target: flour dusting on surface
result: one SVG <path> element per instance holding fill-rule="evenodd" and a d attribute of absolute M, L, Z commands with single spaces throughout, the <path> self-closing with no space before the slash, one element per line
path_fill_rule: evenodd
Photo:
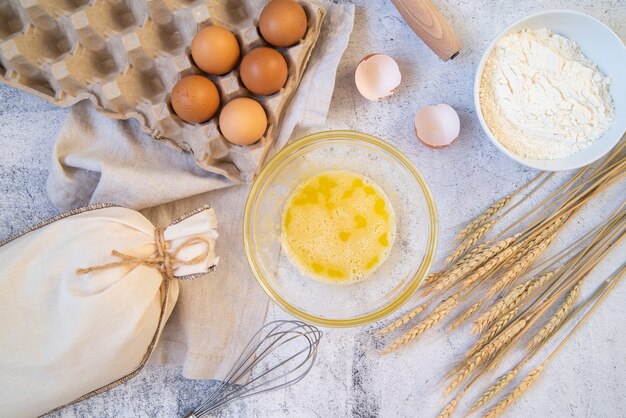
<path fill-rule="evenodd" d="M 576 42 L 545 29 L 537 30 L 529 29 L 507 35 L 497 43 L 486 63 L 480 86 L 480 105 L 486 122 L 491 132 L 501 144 L 514 153 L 527 158 L 546 159 L 562 158 L 590 145 L 605 133 L 613 122 L 614 108 L 609 89 L 610 79 L 602 74 L 594 63 L 584 56 Z"/>

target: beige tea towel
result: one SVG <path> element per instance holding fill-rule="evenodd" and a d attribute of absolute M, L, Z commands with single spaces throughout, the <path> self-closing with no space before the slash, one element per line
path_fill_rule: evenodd
<path fill-rule="evenodd" d="M 220 237 L 215 250 L 220 257 L 220 266 L 206 278 L 180 284 L 179 301 L 166 327 L 153 359 L 157 362 L 182 365 L 184 376 L 192 378 L 222 378 L 238 353 L 264 321 L 268 301 L 249 270 L 244 253 L 241 235 L 242 215 L 248 185 L 234 185 L 226 179 L 198 168 L 191 155 L 177 152 L 144 134 L 135 121 L 120 121 L 107 118 L 93 110 L 89 103 L 81 103 L 75 106 L 57 141 L 53 163 L 47 185 L 49 195 L 55 205 L 63 210 L 95 202 L 111 202 L 138 209 L 150 219 L 160 225 L 201 204 L 209 204 L 215 209 Z M 286 112 L 274 149 L 278 149 L 287 142 L 296 126 L 307 127 L 318 126 L 324 122 L 333 92 L 336 70 L 351 33 L 354 15 L 354 5 L 320 2 L 326 9 L 322 30 L 298 90 Z"/>

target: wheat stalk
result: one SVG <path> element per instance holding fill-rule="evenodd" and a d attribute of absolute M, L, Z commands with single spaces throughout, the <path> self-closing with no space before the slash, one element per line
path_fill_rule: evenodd
<path fill-rule="evenodd" d="M 458 247 L 445 259 L 445 264 L 449 265 L 453 263 L 463 256 L 472 246 L 486 234 L 493 225 L 491 222 L 487 222 L 479 227 L 460 243 Z"/>
<path fill-rule="evenodd" d="M 393 331 L 397 330 L 403 326 L 416 316 L 422 312 L 428 307 L 430 302 L 426 302 L 418 306 L 395 321 L 378 331 L 381 334 L 386 334 Z"/>
<path fill-rule="evenodd" d="M 626 272 L 626 262 L 621 267 L 616 270 L 574 311 L 570 312 L 564 321 L 560 323 L 557 327 L 561 327 L 565 322 L 571 320 L 581 311 L 590 304 L 591 306 L 568 333 L 537 368 L 530 372 L 524 380 L 512 391 L 492 408 L 485 416 L 495 417 L 500 414 L 532 384 L 537 379 L 538 375 L 548 362 L 552 360 L 567 342 L 598 307 L 624 276 Z M 486 404 L 493 396 L 508 384 L 521 369 L 539 350 L 539 346 L 534 348 L 508 372 L 485 391 L 471 409 L 469 413 L 475 412 L 479 408 Z M 547 338 L 553 337 L 554 333 L 550 333 Z"/>
<path fill-rule="evenodd" d="M 450 296 L 443 301 L 429 314 L 406 333 L 398 338 L 393 342 L 389 346 L 383 353 L 387 354 L 406 344 L 407 343 L 431 328 L 442 320 L 452 309 L 457 304 L 460 293 L 455 294 Z"/>
<path fill-rule="evenodd" d="M 572 288 L 554 314 L 550 319 L 530 341 L 528 345 L 529 350 L 536 348 L 547 339 L 548 336 L 552 334 L 565 319 L 571 310 L 580 293 L 581 280 Z"/>
<path fill-rule="evenodd" d="M 457 235 L 455 239 L 457 242 L 463 240 L 464 238 L 502 210 L 518 194 L 525 190 L 543 176 L 546 173 L 540 173 L 532 179 L 512 193 L 502 198 L 490 206 L 482 213 L 476 217 L 461 231 Z M 544 177 L 543 181 L 504 213 L 500 214 L 494 221 L 494 223 L 501 219 L 524 202 L 527 198 L 544 185 L 553 175 L 553 172 Z"/>
<path fill-rule="evenodd" d="M 611 246 L 611 244 L 615 244 L 624 238 L 623 231 L 616 231 L 608 235 L 608 240 L 605 235 L 598 241 L 594 243 L 599 246 L 592 246 L 593 251 L 584 250 L 580 252 L 582 256 L 590 256 L 576 267 L 575 264 L 582 259 L 574 257 L 576 260 L 573 265 L 577 268 L 572 269 L 573 275 L 579 277 L 579 284 L 607 253 L 605 250 Z M 567 287 L 561 287 L 561 289 L 554 292 L 539 305 L 536 310 L 532 311 L 533 306 L 541 299 L 539 297 L 526 311 L 530 312 L 527 325 L 529 325 L 535 322 L 564 290 Z M 489 365 L 490 371 L 497 366 L 511 346 L 510 344 L 507 349 L 499 352 L 497 357 L 492 360 Z M 562 324 L 565 317 L 557 324 L 557 328 Z M 620 237 L 615 241 L 611 242 L 615 236 Z M 521 334 L 519 334 L 514 338 L 517 340 Z"/>
<path fill-rule="evenodd" d="M 473 232 L 479 228 L 489 220 L 493 216 L 506 206 L 512 199 L 513 195 L 507 195 L 491 205 L 482 213 L 476 217 L 462 230 L 456 235 L 455 240 L 459 242 L 463 240 Z"/>
<path fill-rule="evenodd" d="M 502 414 L 506 408 L 523 394 L 538 378 L 543 368 L 543 364 L 530 371 L 526 377 L 516 387 L 485 414 L 483 418 L 495 418 Z"/>
<path fill-rule="evenodd" d="M 626 176 L 626 156 L 615 152 L 596 168 L 584 168 L 532 209 L 498 233 L 490 242 L 478 244 L 493 225 L 498 223 L 520 202 L 489 212 L 501 202 L 496 202 L 475 219 L 458 235 L 461 243 L 446 260 L 451 266 L 442 271 L 430 274 L 423 282 L 428 285 L 425 294 L 434 293 L 428 300 L 432 301 L 451 291 L 456 293 L 444 299 L 406 333 L 392 342 L 386 352 L 391 352 L 417 337 L 449 315 L 460 303 L 477 290 L 490 290 L 490 297 L 511 286 L 533 266 L 564 224 L 591 199 Z M 525 362 L 574 315 L 572 308 L 576 300 L 556 318 L 576 286 L 623 235 L 626 224 L 626 215 L 617 213 L 611 222 L 589 234 L 595 234 L 595 238 L 579 243 L 580 249 L 571 246 L 566 252 L 543 262 L 544 270 L 552 269 L 508 291 L 489 313 L 493 318 L 482 323 L 481 331 L 486 330 L 466 354 L 466 358 L 450 370 L 447 394 L 464 383 L 464 388 L 442 411 L 440 418 L 449 417 L 456 409 L 468 388 L 509 353 L 535 322 L 542 319 L 548 310 L 562 297 L 563 301 L 535 338 L 542 338 L 533 344 L 525 358 Z M 565 342 L 565 339 L 544 363 L 530 373 L 487 414 L 494 416 L 500 413 L 530 386 L 545 364 Z M 500 377 L 474 404 L 472 411 L 481 407 L 515 379 L 525 363 L 519 362 L 515 368 Z M 454 329 L 477 312 L 485 302 L 481 300 L 472 304 L 452 321 L 449 329 Z M 406 324 L 418 315 L 409 313 L 380 331 L 390 332 Z M 541 182 L 529 195 L 543 186 L 552 176 L 539 177 Z M 508 234 L 519 227 L 521 232 L 512 237 L 504 238 Z M 576 307 L 576 313 L 587 302 Z M 626 149 L 625 141 L 619 148 Z M 526 302 L 533 295 L 532 302 Z"/>
<path fill-rule="evenodd" d="M 530 210 L 498 234 L 495 239 L 505 234 L 513 228 L 527 219 L 534 213 L 543 208 L 530 222 L 531 225 L 541 224 L 542 215 L 546 219 L 551 217 L 546 215 L 551 209 L 556 213 L 570 213 L 574 209 L 570 203 L 572 201 L 582 197 L 582 201 L 591 199 L 594 195 L 583 191 L 585 188 L 590 189 L 594 189 L 594 185 L 603 185 L 603 188 L 595 188 L 596 193 L 609 187 L 626 174 L 623 170 L 623 165 L 626 161 L 622 152 L 626 145 L 626 141 L 621 141 L 596 169 L 592 171 L 592 175 L 585 179 L 583 178 L 593 166 L 589 165 L 581 169 L 573 176 Z M 553 173 L 545 178 L 531 193 L 537 190 L 550 179 Z M 582 179 L 584 179 L 577 186 L 576 183 Z M 555 207 L 559 208 L 554 210 Z"/>
<path fill-rule="evenodd" d="M 485 405 L 497 394 L 504 388 L 509 385 L 521 369 L 522 364 L 518 362 L 518 365 L 503 375 L 495 382 L 485 391 L 481 395 L 469 410 L 468 414 L 472 414 Z"/>
<path fill-rule="evenodd" d="M 468 308 L 453 321 L 449 327 L 447 331 L 451 331 L 455 329 L 459 326 L 471 316 L 475 312 L 479 309 L 482 303 L 482 299 L 473 304 Z"/>
<path fill-rule="evenodd" d="M 591 306 L 583 316 L 561 341 L 558 345 L 543 362 L 540 366 L 542 368 L 552 359 L 571 337 L 576 331 L 590 316 L 594 311 L 621 279 L 626 271 L 626 263 L 625 263 L 618 269 L 597 288 L 594 293 L 585 300 L 575 311 L 571 311 L 566 318 L 558 327 L 564 325 L 565 321 L 571 320 L 581 311 L 586 307 L 591 304 Z M 470 414 L 476 411 L 484 405 L 512 381 L 526 363 L 538 352 L 540 347 L 536 346 L 521 360 L 513 368 L 503 375 L 482 394 L 468 412 Z M 550 333 L 547 338 L 553 337 L 554 333 Z"/>
<path fill-rule="evenodd" d="M 522 318 L 509 326 L 492 340 L 472 356 L 461 363 L 455 368 L 452 376 L 452 380 L 447 389 L 447 393 L 452 391 L 462 382 L 467 378 L 467 376 L 487 361 L 493 358 L 500 350 L 511 342 L 515 336 L 521 332 L 526 326 L 527 320 Z"/>
<path fill-rule="evenodd" d="M 581 183 L 560 197 L 545 208 L 535 217 L 534 221 L 541 225 L 551 221 L 559 216 L 569 216 L 583 206 L 594 197 L 623 179 L 626 175 L 626 155 L 623 155 L 617 163 L 611 165 L 607 168 L 600 170 L 599 168 L 590 176 Z M 543 221 L 538 221 L 538 219 L 557 204 L 562 205 L 552 214 L 545 217 Z"/>

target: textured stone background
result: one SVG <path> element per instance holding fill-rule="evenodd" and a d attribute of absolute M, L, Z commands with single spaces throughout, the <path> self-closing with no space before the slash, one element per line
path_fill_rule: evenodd
<path fill-rule="evenodd" d="M 626 40 L 626 0 L 552 1 L 513 0 L 493 1 L 461 0 L 435 1 L 452 23 L 465 47 L 453 62 L 443 63 L 413 34 L 387 0 L 358 1 L 354 31 L 337 75 L 337 83 L 330 114 L 324 129 L 356 129 L 379 136 L 398 146 L 419 166 L 433 189 L 440 216 L 439 256 L 445 252 L 456 227 L 497 198 L 509 192 L 535 174 L 498 153 L 482 133 L 474 114 L 472 87 L 475 68 L 487 44 L 510 23 L 533 12 L 566 7 L 591 14 L 611 27 Z M 319 351 L 319 362 L 308 377 L 295 387 L 233 405 L 222 416 L 284 417 L 398 417 L 436 416 L 443 405 L 441 376 L 469 344 L 466 329 L 449 335 L 440 327 L 425 335 L 421 340 L 386 358 L 376 355 L 371 333 L 379 324 L 353 329 L 327 331 Z M 626 338 L 623 328 L 626 320 L 626 283 L 622 283 L 597 313 L 554 360 L 531 390 L 508 411 L 508 416 L 601 417 L 626 416 Z M 6 86 L 0 86 L 0 239 L 56 213 L 46 195 L 45 180 L 55 137 L 69 112 Z M 63 412 L 62 416 L 150 417 L 179 415 L 190 409 L 210 387 L 212 382 L 196 382 L 180 378 L 177 368 L 151 366 L 132 382 Z M 364 54 L 381 51 L 398 59 L 404 80 L 394 96 L 380 103 L 370 103 L 360 97 L 353 84 L 353 70 Z M 412 118 L 420 106 L 444 102 L 458 109 L 462 124 L 461 137 L 448 149 L 430 150 L 417 143 L 412 132 Z M 626 191 L 624 182 L 593 203 L 559 238 L 556 247 L 566 245 L 618 206 Z M 593 275 L 594 284 L 624 260 L 625 250 L 623 245 Z M 270 318 L 287 316 L 272 306 Z"/>

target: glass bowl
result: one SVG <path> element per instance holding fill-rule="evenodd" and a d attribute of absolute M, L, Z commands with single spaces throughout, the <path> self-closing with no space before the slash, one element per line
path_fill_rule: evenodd
<path fill-rule="evenodd" d="M 255 181 L 246 201 L 243 224 L 244 246 L 249 264 L 258 282 L 272 300 L 289 313 L 305 321 L 325 326 L 343 327 L 359 325 L 383 318 L 398 309 L 415 291 L 427 273 L 434 256 L 437 232 L 436 210 L 430 190 L 422 175 L 406 156 L 384 141 L 363 133 L 351 131 L 328 131 L 310 135 L 296 141 L 282 150 L 269 161 Z M 384 191 L 392 205 L 396 221 L 396 238 L 385 262 L 366 278 L 345 284 L 327 282 L 307 276 L 292 265 L 281 244 L 281 220 L 284 207 L 292 191 L 303 181 L 319 173 L 330 170 L 346 170 L 358 173 L 370 178 Z"/>

